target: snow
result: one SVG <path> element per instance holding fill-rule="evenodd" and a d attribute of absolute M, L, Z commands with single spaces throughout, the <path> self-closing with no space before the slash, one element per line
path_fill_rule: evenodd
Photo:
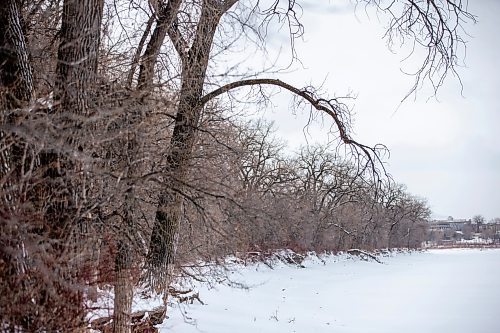
<path fill-rule="evenodd" d="M 236 288 L 221 284 L 211 288 L 207 286 L 198 286 L 199 295 L 204 304 L 175 304 L 168 309 L 169 318 L 159 327 L 161 332 L 188 333 L 200 332 L 213 333 L 279 332 L 394 333 L 472 332 L 485 333 L 500 333 L 500 250 L 452 249 L 398 254 L 381 258 L 382 264 L 349 256 L 310 257 L 303 264 L 304 268 L 282 264 L 271 269 L 263 264 L 238 267 L 231 275 L 231 280 L 245 284 L 249 288 Z"/>
<path fill-rule="evenodd" d="M 494 242 L 494 240 L 489 238 L 487 239 L 482 238 L 478 236 L 475 236 L 475 237 L 469 240 L 465 239 L 462 239 L 455 242 L 458 244 L 486 244 L 484 245 L 493 244 Z"/>

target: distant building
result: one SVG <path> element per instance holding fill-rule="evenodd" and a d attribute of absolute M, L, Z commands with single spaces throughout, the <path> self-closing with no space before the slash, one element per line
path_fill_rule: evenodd
<path fill-rule="evenodd" d="M 429 234 L 428 241 L 435 242 L 439 245 L 443 245 L 451 243 L 458 244 L 500 244 L 500 222 L 490 223 L 475 223 L 470 219 L 455 219 L 451 216 L 446 219 L 429 221 Z"/>
<path fill-rule="evenodd" d="M 443 231 L 450 230 L 463 232 L 466 225 L 471 225 L 472 222 L 471 219 L 454 219 L 451 216 L 447 218 L 449 219 L 443 220 L 433 220 L 429 222 L 429 230 L 432 231 Z"/>

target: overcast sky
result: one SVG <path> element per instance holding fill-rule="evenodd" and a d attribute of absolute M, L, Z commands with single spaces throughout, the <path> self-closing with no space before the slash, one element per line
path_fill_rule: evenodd
<path fill-rule="evenodd" d="M 410 192 L 427 199 L 435 216 L 452 216 L 456 218 L 469 218 L 476 214 L 482 214 L 488 219 L 500 216 L 500 73 L 498 62 L 500 58 L 500 0 L 475 0 L 470 2 L 470 9 L 478 18 L 478 24 L 466 26 L 469 34 L 464 68 L 460 68 L 459 72 L 463 85 L 463 94 L 457 79 L 450 76 L 434 99 L 428 87 L 424 87 L 400 106 L 400 102 L 412 86 L 414 78 L 404 74 L 401 70 L 410 70 L 413 61 L 418 59 L 418 54 L 406 62 L 401 62 L 407 55 L 407 49 L 389 51 L 383 38 L 385 21 L 373 14 L 367 15 L 363 8 L 354 9 L 353 5 L 346 1 L 311 0 L 302 3 L 304 9 L 302 19 L 305 29 L 304 37 L 295 44 L 301 65 L 295 64 L 292 73 L 280 76 L 300 87 L 311 83 L 318 85 L 323 83 L 323 89 L 331 94 L 344 95 L 349 92 L 356 93 L 354 125 L 355 138 L 364 143 L 371 144 L 382 143 L 387 145 L 392 153 L 387 168 L 396 181 L 406 184 Z M 302 130 L 306 117 L 302 116 L 291 117 L 286 104 L 278 101 L 267 117 L 275 120 L 281 136 L 294 148 L 306 143 Z M 310 129 L 309 142 L 324 141 L 326 129 L 319 126 Z M 272 37 L 270 44 L 271 49 L 288 48 L 286 34 Z M 282 51 L 284 61 L 288 60 L 286 52 Z"/>

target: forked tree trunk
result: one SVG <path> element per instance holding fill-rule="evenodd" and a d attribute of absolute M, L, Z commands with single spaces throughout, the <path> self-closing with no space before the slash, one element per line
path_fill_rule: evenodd
<path fill-rule="evenodd" d="M 120 235 L 118 242 L 118 252 L 115 264 L 114 304 L 113 333 L 127 333 L 131 332 L 131 322 L 130 317 L 133 295 L 132 266 L 135 252 L 131 245 L 126 243 L 131 239 L 130 235 Z M 168 28 L 177 14 L 179 7 L 183 0 L 169 0 L 168 3 L 160 8 L 156 22 L 156 26 L 146 48 L 144 55 L 142 56 L 138 81 L 138 90 L 146 90 L 151 87 L 153 80 L 154 67 L 156 62 L 162 45 L 166 36 Z M 123 208 L 123 214 L 125 217 L 125 227 L 137 225 L 136 217 L 133 213 L 134 202 L 133 184 L 129 184 L 131 192 L 127 194 Z M 131 85 L 137 60 L 134 58 L 128 77 L 128 84 Z M 127 146 L 127 155 L 134 156 L 135 152 L 135 138 Z M 129 165 L 129 179 L 134 176 L 135 168 Z M 151 18 L 146 29 L 150 29 Z M 129 230 L 133 233 L 137 231 Z M 142 50 L 142 41 L 140 47 Z"/>
<path fill-rule="evenodd" d="M 131 280 L 131 272 L 132 260 L 131 258 L 134 254 L 134 250 L 130 246 L 126 246 L 123 240 L 119 240 L 118 253 L 115 268 L 115 277 L 114 322 L 113 329 L 114 333 L 123 333 L 130 332 L 130 316 L 133 294 L 133 286 Z M 151 88 L 153 81 L 154 67 L 169 28 L 177 14 L 183 0 L 169 0 L 167 3 L 162 5 L 155 14 L 158 15 L 155 28 L 145 50 L 141 60 L 138 82 L 137 86 L 138 90 L 146 91 Z M 132 220 L 126 222 L 134 225 L 133 203 L 131 199 L 127 196 L 124 206 L 124 214 L 127 218 Z M 137 60 L 138 59 L 134 59 L 128 77 L 128 84 L 131 85 Z M 129 149 L 129 155 L 133 155 L 134 143 L 126 149 Z M 152 22 L 150 18 L 147 25 L 146 30 L 149 30 Z M 143 41 L 141 39 L 140 46 L 141 50 Z"/>
<path fill-rule="evenodd" d="M 158 17 L 155 28 L 141 60 L 140 70 L 138 80 L 138 90 L 146 90 L 150 88 L 153 82 L 154 72 L 154 68 L 164 41 L 170 27 L 176 17 L 180 7 L 182 0 L 170 0 L 165 4 L 163 0 L 161 0 L 162 5 L 158 9 L 157 13 Z"/>
<path fill-rule="evenodd" d="M 195 38 L 191 47 L 188 52 L 184 54 L 180 53 L 182 60 L 182 83 L 173 134 L 170 143 L 170 150 L 167 160 L 168 166 L 166 173 L 171 181 L 166 184 L 160 195 L 155 221 L 152 232 L 147 262 L 153 287 L 163 289 L 168 286 L 175 261 L 175 245 L 182 217 L 184 185 L 196 137 L 196 129 L 200 119 L 203 106 L 200 102 L 203 93 L 203 89 L 213 38 L 221 16 L 224 12 L 218 1 L 206 0 L 203 4 Z"/>

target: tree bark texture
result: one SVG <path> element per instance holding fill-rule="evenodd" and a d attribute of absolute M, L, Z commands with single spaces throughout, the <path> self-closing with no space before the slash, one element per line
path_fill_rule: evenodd
<path fill-rule="evenodd" d="M 18 0 L 6 0 L 0 7 L 0 87 L 7 90 L 9 104 L 6 108 L 19 107 L 19 102 L 23 102 L 30 101 L 33 96 L 34 89 L 32 68 L 29 59 L 29 54 L 24 33 L 23 34 L 21 23 L 21 16 L 19 8 Z"/>
<path fill-rule="evenodd" d="M 25 36 L 22 30 L 20 8 L 17 0 L 7 0 L 0 8 L 0 120 L 0 124 L 13 124 L 17 122 L 14 109 L 21 107 L 32 99 L 34 94 L 33 73 Z M 25 146 L 18 137 L 0 130 L 0 179 L 2 186 L 3 201 L 8 209 L 14 209 L 13 204 L 16 200 L 16 193 L 12 186 L 12 177 L 20 177 L 22 154 Z"/>
<path fill-rule="evenodd" d="M 40 154 L 40 168 L 43 172 L 43 180 L 39 182 L 31 200 L 42 212 L 48 237 L 55 240 L 54 244 L 55 256 L 67 256 L 72 259 L 71 263 L 62 274 L 61 278 L 66 280 L 67 285 L 78 285 L 82 282 L 81 273 L 90 254 L 85 250 L 88 235 L 87 222 L 79 216 L 81 209 L 85 204 L 85 173 L 81 167 L 81 161 L 75 159 L 73 152 L 83 151 L 78 142 L 83 135 L 82 129 L 91 110 L 96 103 L 98 54 L 100 43 L 100 35 L 104 4 L 104 0 L 64 0 L 59 35 L 60 43 L 58 47 L 56 74 L 54 89 L 54 106 L 48 110 L 50 118 L 55 127 L 56 136 L 44 142 L 45 148 Z M 84 296 L 79 288 L 72 288 L 67 291 L 73 297 L 75 308 L 79 309 L 78 305 L 83 304 Z"/>
<path fill-rule="evenodd" d="M 132 272 L 131 268 L 132 264 L 130 245 L 127 240 L 120 240 L 118 243 L 118 253 L 115 262 L 115 277 L 114 292 L 115 296 L 114 300 L 113 323 L 113 333 L 131 333 L 131 311 L 133 296 L 133 289 Z"/>
<path fill-rule="evenodd" d="M 211 47 L 214 35 L 223 11 L 217 4 L 217 1 L 208 0 L 203 2 L 201 14 L 193 44 L 187 53 L 181 54 L 182 64 L 182 82 L 174 129 L 170 144 L 170 151 L 167 157 L 168 168 L 165 173 L 170 180 L 166 185 L 159 197 L 159 203 L 153 228 L 147 261 L 148 267 L 151 271 L 151 281 L 155 288 L 168 286 L 170 276 L 175 260 L 175 245 L 182 217 L 184 185 L 196 137 L 196 129 L 198 125 L 203 107 L 200 102 L 202 95 Z"/>
<path fill-rule="evenodd" d="M 104 0 L 64 0 L 58 54 L 54 97 L 59 103 L 49 111 L 57 115 L 55 120 L 60 128 L 65 129 L 61 134 L 68 150 L 81 149 L 78 145 L 77 138 L 83 134 L 78 132 L 82 128 L 91 108 L 96 105 L 98 52 L 100 44 L 100 37 Z M 53 223 L 53 230 L 55 238 L 59 238 L 58 229 L 64 230 L 66 221 L 75 217 L 67 210 L 74 210 L 75 197 L 67 191 L 75 192 L 78 186 L 74 184 L 70 184 L 64 176 L 75 168 L 74 164 L 63 152 L 58 151 L 58 147 L 49 146 L 40 156 L 41 166 L 45 168 L 46 191 L 53 194 L 45 217 Z M 71 182 L 76 181 L 72 177 Z"/>
<path fill-rule="evenodd" d="M 127 190 L 122 208 L 122 220 L 119 229 L 116 233 L 117 241 L 117 256 L 115 259 L 114 303 L 113 322 L 113 333 L 128 333 L 132 330 L 131 315 L 134 283 L 133 282 L 133 265 L 137 257 L 136 255 L 138 246 L 137 235 L 140 232 L 136 229 L 140 225 L 138 217 L 136 212 L 142 210 L 137 206 L 134 179 L 137 175 L 137 166 L 133 161 L 129 160 L 127 164 L 127 176 L 130 180 L 127 181 Z M 137 151 L 137 139 L 133 134 L 125 145 L 126 155 L 130 157 L 141 154 Z"/>
<path fill-rule="evenodd" d="M 88 109 L 96 104 L 95 95 L 96 90 L 98 57 L 104 0 L 65 0 L 63 5 L 62 22 L 60 33 L 60 43 L 58 51 L 58 61 L 56 71 L 56 97 L 60 102 L 60 110 L 80 115 L 88 115 Z"/>

